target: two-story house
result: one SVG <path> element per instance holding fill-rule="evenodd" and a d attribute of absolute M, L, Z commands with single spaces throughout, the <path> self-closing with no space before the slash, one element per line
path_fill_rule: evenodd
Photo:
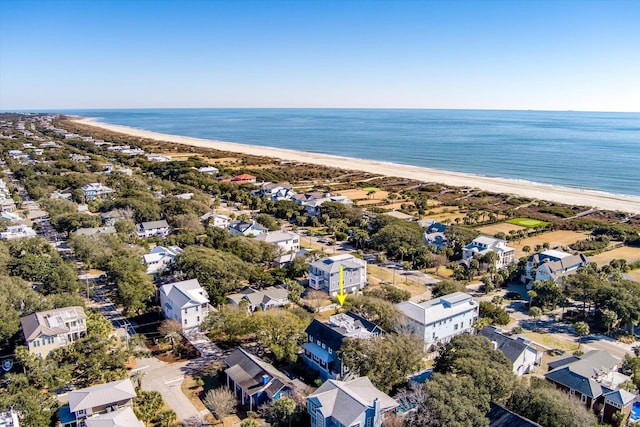
<path fill-rule="evenodd" d="M 545 379 L 553 384 L 559 389 L 578 399 L 589 409 L 593 408 L 598 403 L 603 403 L 604 395 L 612 391 L 618 390 L 620 385 L 629 380 L 628 376 L 621 374 L 618 370 L 621 361 L 607 352 L 600 350 L 592 350 L 580 357 L 576 356 L 568 356 L 549 363 L 549 372 L 545 375 Z"/>
<path fill-rule="evenodd" d="M 300 236 L 296 233 L 288 231 L 274 231 L 258 235 L 255 240 L 263 241 L 267 243 L 275 245 L 279 248 L 281 253 L 297 252 L 300 248 Z"/>
<path fill-rule="evenodd" d="M 589 262 L 586 256 L 582 254 L 575 255 L 559 250 L 548 250 L 538 254 L 534 254 L 527 259 L 527 263 L 525 269 L 525 273 L 522 277 L 522 281 L 530 288 L 533 282 L 538 281 L 553 281 L 559 285 L 563 277 L 577 272 L 579 268 L 588 266 Z"/>
<path fill-rule="evenodd" d="M 239 236 L 254 237 L 268 232 L 268 229 L 254 221 L 250 222 L 238 220 L 230 222 L 228 228 L 232 235 Z"/>
<path fill-rule="evenodd" d="M 125 379 L 69 392 L 68 397 L 69 404 L 60 408 L 59 414 L 62 427 L 101 427 L 108 426 L 144 427 L 144 424 L 137 419 L 132 408 L 136 393 L 130 380 Z"/>
<path fill-rule="evenodd" d="M 505 267 L 515 261 L 515 249 L 508 246 L 506 240 L 498 239 L 487 236 L 481 235 L 463 248 L 463 261 L 468 261 L 477 255 L 482 256 L 489 252 L 493 252 L 497 254 L 498 258 L 495 262 L 495 267 L 498 269 Z"/>
<path fill-rule="evenodd" d="M 5 231 L 0 233 L 0 239 L 8 240 L 24 238 L 36 237 L 37 233 L 30 227 L 23 224 L 18 224 L 20 225 L 8 226 Z"/>
<path fill-rule="evenodd" d="M 289 186 L 282 184 L 268 182 L 260 183 L 259 189 L 252 191 L 252 195 L 267 197 L 270 201 L 288 200 L 292 200 L 296 194 Z"/>
<path fill-rule="evenodd" d="M 170 264 L 174 262 L 176 257 L 184 251 L 181 248 L 176 246 L 162 247 L 164 246 L 155 246 L 149 253 L 142 256 L 142 262 L 146 267 L 146 274 L 159 274 L 166 270 Z"/>
<path fill-rule="evenodd" d="M 499 327 L 491 326 L 487 326 L 481 330 L 478 334 L 487 338 L 491 341 L 495 349 L 501 351 L 512 363 L 514 374 L 518 376 L 534 372 L 536 370 L 536 366 L 540 364 L 543 354 L 532 345 L 531 341 L 521 337 L 510 337 L 504 334 Z"/>
<path fill-rule="evenodd" d="M 85 185 L 81 188 L 83 192 L 84 196 L 85 202 L 87 202 L 108 196 L 115 191 L 110 188 L 99 183 L 91 183 Z"/>
<path fill-rule="evenodd" d="M 304 351 L 303 358 L 307 365 L 320 373 L 320 378 L 343 378 L 349 371 L 348 367 L 344 366 L 337 353 L 341 349 L 344 338 L 368 339 L 384 332 L 380 327 L 351 312 L 330 316 L 327 324 L 314 319 L 305 331 L 307 335 L 307 341 L 303 346 Z"/>
<path fill-rule="evenodd" d="M 250 411 L 265 403 L 277 400 L 283 396 L 289 395 L 294 386 L 287 376 L 268 363 L 238 346 L 225 360 L 226 367 L 225 371 L 227 387 Z"/>
<path fill-rule="evenodd" d="M 151 237 L 159 237 L 164 238 L 168 236 L 170 231 L 170 228 L 166 220 L 159 220 L 153 221 L 139 223 L 135 225 L 135 231 L 138 237 L 144 239 Z"/>
<path fill-rule="evenodd" d="M 213 212 L 208 212 L 201 216 L 200 219 L 201 222 L 210 226 L 224 229 L 228 228 L 231 222 L 231 218 L 227 216 Z"/>
<path fill-rule="evenodd" d="M 307 396 L 307 410 L 311 418 L 311 427 L 382 427 L 385 413 L 393 412 L 398 406 L 398 402 L 376 388 L 367 377 L 361 377 L 346 382 L 334 380 L 328 380 L 313 393 Z"/>
<path fill-rule="evenodd" d="M 178 321 L 182 326 L 183 330 L 197 328 L 205 319 L 209 313 L 209 302 L 208 293 L 200 285 L 197 279 L 189 280 L 162 285 L 159 290 L 160 300 L 163 316 L 167 319 L 172 319 Z"/>
<path fill-rule="evenodd" d="M 348 254 L 324 258 L 310 264 L 309 269 L 309 287 L 326 292 L 333 296 L 339 294 L 340 278 L 340 266 L 343 270 L 343 284 L 344 292 L 348 293 L 352 293 L 362 289 L 367 285 L 367 262 Z"/>
<path fill-rule="evenodd" d="M 409 326 L 420 336 L 424 337 L 425 348 L 428 352 L 438 343 L 447 343 L 455 336 L 466 332 L 473 333 L 473 325 L 479 314 L 479 304 L 472 299 L 471 295 L 461 292 L 451 294 L 417 304 L 412 301 L 408 301 L 395 305 L 404 316 Z"/>
<path fill-rule="evenodd" d="M 85 336 L 87 332 L 86 321 L 86 315 L 82 307 L 78 306 L 73 306 L 34 313 L 21 318 L 22 329 L 29 352 L 40 357 L 45 357 L 52 351 L 58 348 L 63 347 Z"/>

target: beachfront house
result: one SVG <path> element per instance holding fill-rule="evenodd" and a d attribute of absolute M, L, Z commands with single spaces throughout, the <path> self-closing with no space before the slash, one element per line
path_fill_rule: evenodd
<path fill-rule="evenodd" d="M 302 206 L 303 206 L 307 214 L 311 216 L 319 216 L 321 213 L 321 207 L 323 203 L 330 202 L 339 203 L 347 205 L 353 204 L 353 202 L 345 196 L 333 195 L 329 193 L 317 192 L 309 192 L 311 193 L 297 194 L 293 197 L 293 201 Z"/>
<path fill-rule="evenodd" d="M 249 411 L 255 410 L 259 406 L 289 395 L 293 389 L 292 381 L 284 374 L 268 363 L 262 360 L 239 346 L 225 359 L 226 369 L 225 368 L 226 385 Z"/>
<path fill-rule="evenodd" d="M 29 352 L 39 357 L 45 357 L 52 351 L 60 347 L 64 347 L 77 340 L 85 336 L 87 332 L 86 321 L 86 315 L 82 307 L 76 306 L 67 307 L 34 313 L 21 318 L 21 324 L 26 344 Z"/>
<path fill-rule="evenodd" d="M 247 305 L 247 310 L 251 312 L 255 311 L 259 306 L 262 311 L 272 308 L 279 307 L 289 304 L 289 291 L 280 286 L 273 286 L 258 290 L 247 286 L 237 293 L 228 295 L 227 300 L 230 304 L 240 306 L 244 300 Z"/>
<path fill-rule="evenodd" d="M 538 351 L 532 344 L 532 342 L 522 337 L 510 337 L 504 334 L 500 328 L 493 326 L 487 326 L 481 330 L 478 334 L 487 338 L 491 341 L 495 349 L 501 351 L 512 363 L 514 374 L 518 376 L 534 372 L 542 359 L 543 353 Z"/>
<path fill-rule="evenodd" d="M 166 220 L 160 220 L 156 221 L 152 221 L 140 223 L 135 225 L 135 231 L 138 237 L 144 239 L 151 237 L 159 237 L 164 238 L 168 236 L 170 231 L 170 228 Z"/>
<path fill-rule="evenodd" d="M 464 333 L 474 333 L 473 324 L 479 316 L 479 304 L 472 299 L 471 295 L 461 292 L 451 294 L 420 303 L 408 301 L 395 305 L 403 315 L 409 327 L 420 336 L 424 338 L 425 350 L 429 351 L 434 349 L 439 344 L 447 344 L 454 336 Z"/>
<path fill-rule="evenodd" d="M 468 262 L 475 257 L 482 259 L 483 256 L 490 252 L 496 253 L 499 256 L 495 262 L 495 267 L 498 269 L 505 267 L 515 261 L 515 249 L 508 246 L 506 240 L 499 239 L 487 236 L 481 235 L 463 248 L 463 261 Z"/>
<path fill-rule="evenodd" d="M 282 253 L 297 252 L 300 248 L 300 236 L 296 233 L 288 231 L 274 231 L 261 234 L 256 237 L 256 240 L 262 241 L 277 246 L 281 254 Z"/>
<path fill-rule="evenodd" d="M 327 323 L 314 319 L 305 331 L 307 335 L 307 341 L 303 346 L 303 359 L 310 368 L 318 372 L 322 379 L 332 378 L 342 379 L 349 371 L 348 367 L 344 366 L 337 354 L 340 349 L 345 338 L 367 339 L 379 335 L 385 331 L 373 323 L 352 312 L 331 315 Z"/>
<path fill-rule="evenodd" d="M 197 169 L 199 172 L 210 175 L 215 175 L 219 173 L 219 169 L 215 167 L 211 166 L 205 166 Z"/>
<path fill-rule="evenodd" d="M 348 254 L 343 254 L 321 259 L 310 264 L 309 269 L 309 287 L 313 289 L 325 291 L 330 295 L 334 296 L 338 294 L 340 289 L 340 267 L 342 267 L 343 273 L 343 288 L 345 293 L 352 293 L 363 289 L 367 283 L 367 262 Z"/>
<path fill-rule="evenodd" d="M 129 378 L 77 390 L 73 390 L 68 393 L 68 405 L 62 406 L 59 411 L 60 424 L 64 427 L 74 427 L 78 426 L 93 427 L 103 427 L 108 426 L 121 427 L 144 427 L 143 423 L 138 420 L 133 411 L 133 401 L 137 396 Z"/>
<path fill-rule="evenodd" d="M 183 330 L 197 328 L 205 320 L 209 313 L 209 299 L 207 291 L 201 287 L 197 279 L 189 280 L 162 285 L 159 290 L 160 299 L 160 303 L 163 315 L 167 319 L 177 320 L 182 326 Z"/>
<path fill-rule="evenodd" d="M 367 377 L 361 377 L 348 381 L 328 380 L 315 391 L 307 397 L 307 410 L 311 418 L 311 427 L 335 427 L 339 426 L 362 427 L 382 427 L 385 414 L 395 411 L 398 406 L 398 402 L 376 388 Z"/>
<path fill-rule="evenodd" d="M 291 200 L 295 197 L 296 193 L 287 185 L 268 182 L 264 182 L 266 183 L 261 183 L 259 189 L 252 191 L 253 195 L 266 197 L 271 201 L 287 200 Z"/>
<path fill-rule="evenodd" d="M 522 281 L 527 284 L 528 289 L 530 289 L 534 281 L 552 281 L 559 285 L 565 276 L 576 273 L 581 268 L 589 265 L 588 259 L 584 254 L 575 255 L 559 250 L 548 250 L 531 256 L 527 260 L 524 274 L 522 277 Z"/>

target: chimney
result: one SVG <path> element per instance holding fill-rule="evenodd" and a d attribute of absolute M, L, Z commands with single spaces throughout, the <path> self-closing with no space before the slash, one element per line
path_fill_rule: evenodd
<path fill-rule="evenodd" d="M 264 385 L 268 384 L 270 378 L 269 376 L 265 374 L 266 375 L 262 375 L 262 385 Z"/>

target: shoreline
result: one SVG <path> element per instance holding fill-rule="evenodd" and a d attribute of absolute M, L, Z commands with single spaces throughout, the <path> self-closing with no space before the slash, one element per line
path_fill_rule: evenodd
<path fill-rule="evenodd" d="M 582 189 L 504 178 L 491 177 L 371 160 L 358 159 L 325 154 L 319 154 L 273 147 L 267 147 L 175 135 L 137 129 L 132 127 L 104 123 L 92 118 L 84 118 L 70 117 L 73 122 L 131 136 L 153 140 L 213 149 L 230 152 L 275 158 L 282 160 L 334 167 L 347 170 L 358 170 L 379 175 L 408 179 L 423 182 L 439 183 L 456 187 L 469 187 L 495 193 L 508 194 L 524 197 L 572 205 L 591 207 L 613 211 L 640 214 L 640 197 L 613 194 L 595 190 Z"/>

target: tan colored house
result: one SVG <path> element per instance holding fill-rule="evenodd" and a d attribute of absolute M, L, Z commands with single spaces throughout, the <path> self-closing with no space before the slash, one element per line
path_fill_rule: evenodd
<path fill-rule="evenodd" d="M 60 347 L 64 347 L 73 342 L 86 335 L 87 330 L 86 323 L 86 315 L 82 307 L 78 306 L 71 306 L 32 314 L 21 318 L 22 327 L 26 342 L 29 352 L 41 357 L 45 357 L 52 351 Z"/>

